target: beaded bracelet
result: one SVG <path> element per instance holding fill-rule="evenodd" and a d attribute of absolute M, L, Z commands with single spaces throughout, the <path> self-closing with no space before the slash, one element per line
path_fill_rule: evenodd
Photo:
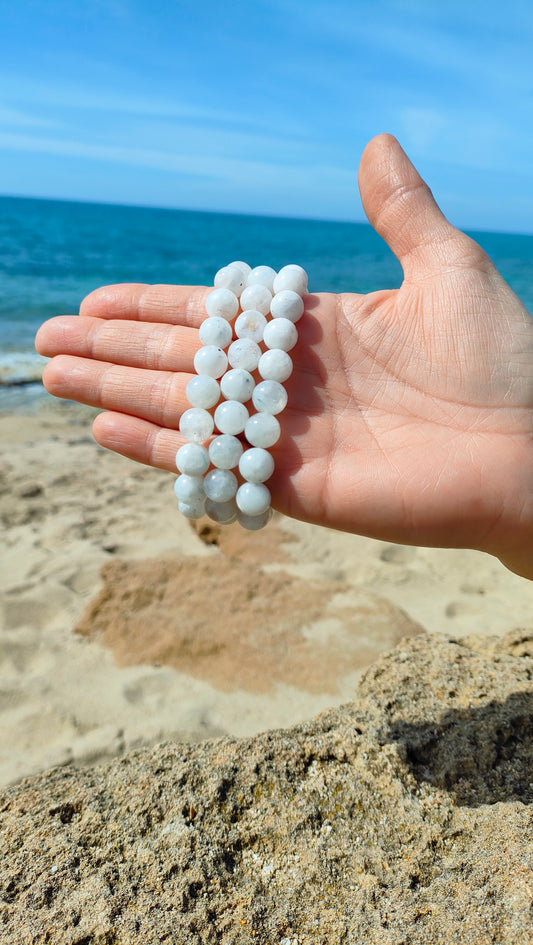
<path fill-rule="evenodd" d="M 279 440 L 281 429 L 277 416 L 287 405 L 287 394 L 282 384 L 291 376 L 293 365 L 289 352 L 297 342 L 296 323 L 305 311 L 303 297 L 307 291 L 307 273 L 298 265 L 287 265 L 277 273 L 268 266 L 252 267 L 238 260 L 219 270 L 214 279 L 214 288 L 206 299 L 206 318 L 199 329 L 201 345 L 194 358 L 195 375 L 186 386 L 186 397 L 191 406 L 181 417 L 179 428 L 187 443 L 178 450 L 175 463 L 180 474 L 175 483 L 178 508 L 187 518 L 196 519 L 206 514 L 218 524 L 230 524 L 237 520 L 248 531 L 265 527 L 271 517 L 270 492 L 265 483 L 274 472 L 274 461 L 268 450 Z M 250 399 L 256 412 L 249 411 Z"/>

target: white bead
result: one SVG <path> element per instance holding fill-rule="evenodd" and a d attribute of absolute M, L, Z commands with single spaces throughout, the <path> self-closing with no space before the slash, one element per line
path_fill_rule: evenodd
<path fill-rule="evenodd" d="M 224 502 L 228 501 L 234 497 L 237 491 L 238 485 L 237 477 L 230 470 L 214 469 L 207 473 L 203 480 L 205 493 L 208 499 L 218 502 Z"/>
<path fill-rule="evenodd" d="M 207 297 L 205 307 L 208 316 L 213 317 L 221 317 L 228 321 L 232 321 L 239 309 L 239 301 L 236 295 L 228 289 L 220 288 L 212 291 Z"/>
<path fill-rule="evenodd" d="M 286 289 L 292 290 L 302 296 L 307 293 L 308 283 L 308 278 L 307 274 L 303 268 L 297 265 L 292 264 L 284 267 L 279 271 L 274 282 L 274 290 L 276 293 Z"/>
<path fill-rule="evenodd" d="M 263 339 L 267 348 L 277 348 L 286 351 L 290 351 L 296 344 L 298 337 L 297 329 L 292 321 L 282 317 L 277 318 L 273 318 L 267 325 L 264 331 Z"/>
<path fill-rule="evenodd" d="M 197 443 L 186 443 L 177 451 L 176 458 L 176 466 L 181 473 L 193 476 L 203 476 L 208 469 L 210 464 L 209 453 L 205 447 Z"/>
<path fill-rule="evenodd" d="M 215 378 L 207 375 L 198 375 L 190 379 L 186 387 L 186 396 L 189 402 L 192 406 L 207 409 L 216 405 L 220 398 L 220 388 L 218 383 Z"/>
<path fill-rule="evenodd" d="M 288 398 L 286 390 L 280 383 L 270 380 L 266 380 L 261 382 L 255 387 L 252 398 L 253 404 L 257 411 L 275 415 L 283 411 L 287 404 Z"/>
<path fill-rule="evenodd" d="M 243 291 L 241 295 L 240 300 L 242 310 L 254 309 L 260 312 L 265 316 L 269 314 L 270 310 L 270 306 L 272 299 L 272 294 L 267 287 L 258 283 L 258 284 L 248 286 Z"/>
<path fill-rule="evenodd" d="M 239 511 L 237 519 L 238 523 L 246 530 L 255 531 L 262 529 L 268 524 L 272 517 L 272 509 L 269 507 L 266 511 L 259 515 L 249 515 Z"/>
<path fill-rule="evenodd" d="M 239 462 L 239 471 L 242 477 L 249 482 L 256 483 L 261 483 L 269 479 L 274 471 L 274 461 L 270 453 L 266 449 L 253 447 L 243 452 Z"/>
<path fill-rule="evenodd" d="M 205 513 L 205 502 L 189 503 L 178 501 L 178 509 L 186 518 L 194 520 L 202 517 Z"/>
<path fill-rule="evenodd" d="M 211 519 L 219 524 L 231 524 L 237 520 L 239 512 L 234 497 L 226 502 L 216 502 L 208 498 L 205 503 L 205 512 Z"/>
<path fill-rule="evenodd" d="M 283 317 L 295 323 L 300 319 L 304 311 L 304 303 L 301 296 L 291 290 L 283 290 L 274 295 L 271 305 L 271 313 L 273 318 Z"/>
<path fill-rule="evenodd" d="M 265 352 L 259 360 L 258 369 L 260 376 L 265 380 L 273 380 L 282 383 L 288 379 L 292 373 L 293 367 L 293 363 L 290 356 L 287 352 L 280 349 L 273 348 Z"/>
<path fill-rule="evenodd" d="M 229 290 L 239 297 L 246 283 L 246 275 L 242 269 L 238 266 L 232 265 L 228 265 L 219 270 L 216 274 L 214 280 L 214 284 L 216 288 L 225 288 Z"/>
<path fill-rule="evenodd" d="M 239 339 L 230 345 L 228 352 L 228 361 L 232 368 L 240 368 L 250 372 L 256 370 L 262 351 L 257 343 L 249 339 Z"/>
<path fill-rule="evenodd" d="M 251 269 L 250 265 L 244 261 L 238 260 L 239 261 L 234 261 L 229 264 L 229 267 L 237 267 L 241 269 L 246 277 L 250 273 Z"/>
<path fill-rule="evenodd" d="M 245 514 L 255 516 L 266 512 L 270 505 L 271 497 L 269 489 L 263 484 L 247 482 L 240 486 L 236 494 L 236 502 L 239 509 Z"/>
<path fill-rule="evenodd" d="M 209 450 L 209 459 L 214 466 L 221 469 L 230 469 L 235 468 L 238 464 L 243 452 L 243 446 L 240 440 L 236 436 L 225 434 L 218 436 L 210 443 Z"/>
<path fill-rule="evenodd" d="M 230 344 L 233 336 L 232 328 L 228 321 L 222 317 L 218 316 L 206 318 L 200 327 L 199 331 L 199 335 L 202 345 L 215 346 L 225 348 Z"/>
<path fill-rule="evenodd" d="M 196 353 L 194 359 L 194 367 L 198 375 L 207 375 L 214 378 L 220 378 L 227 368 L 228 360 L 226 353 L 220 347 L 213 345 L 208 345 L 199 349 Z"/>
<path fill-rule="evenodd" d="M 244 432 L 247 440 L 252 446 L 266 448 L 273 446 L 279 439 L 281 432 L 280 424 L 276 417 L 268 413 L 258 413 L 250 417 L 246 424 Z"/>
<path fill-rule="evenodd" d="M 190 441 L 198 443 L 202 443 L 209 438 L 213 431 L 214 427 L 214 421 L 212 416 L 205 409 L 194 407 L 184 412 L 180 420 L 179 429 L 184 438 Z"/>
<path fill-rule="evenodd" d="M 235 400 L 245 404 L 251 398 L 255 384 L 255 380 L 250 372 L 240 369 L 232 369 L 225 374 L 221 379 L 220 386 L 223 396 L 228 400 Z"/>
<path fill-rule="evenodd" d="M 219 404 L 214 415 L 214 421 L 218 430 L 222 433 L 233 435 L 238 435 L 243 431 L 249 416 L 247 408 L 241 402 L 229 400 Z"/>
<path fill-rule="evenodd" d="M 246 287 L 258 284 L 265 286 L 272 294 L 273 291 L 273 283 L 277 274 L 275 270 L 267 266 L 258 266 L 251 270 L 246 281 Z"/>
<path fill-rule="evenodd" d="M 238 339 L 248 338 L 255 342 L 262 342 L 264 329 L 267 323 L 266 317 L 257 310 L 249 309 L 242 312 L 238 317 L 235 323 L 235 333 Z"/>
<path fill-rule="evenodd" d="M 174 486 L 175 493 L 178 500 L 187 503 L 197 503 L 205 501 L 204 481 L 202 477 L 183 474 L 176 479 Z"/>

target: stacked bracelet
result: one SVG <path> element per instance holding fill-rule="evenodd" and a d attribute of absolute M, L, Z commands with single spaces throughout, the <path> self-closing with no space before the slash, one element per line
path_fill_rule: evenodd
<path fill-rule="evenodd" d="M 237 521 L 250 531 L 265 527 L 271 517 L 270 492 L 265 483 L 274 472 L 274 461 L 268 450 L 278 441 L 281 430 L 277 416 L 287 405 L 287 394 L 282 384 L 291 376 L 293 364 L 289 352 L 297 342 L 296 323 L 304 312 L 303 297 L 307 291 L 307 273 L 298 265 L 285 266 L 278 273 L 266 266 L 252 267 L 239 260 L 216 272 L 214 289 L 206 299 L 206 318 L 199 330 L 201 346 L 194 357 L 195 375 L 187 385 L 186 396 L 191 406 L 182 416 L 179 428 L 187 443 L 177 451 L 176 464 L 180 474 L 175 484 L 178 507 L 187 518 L 196 519 L 206 514 L 221 525 Z"/>

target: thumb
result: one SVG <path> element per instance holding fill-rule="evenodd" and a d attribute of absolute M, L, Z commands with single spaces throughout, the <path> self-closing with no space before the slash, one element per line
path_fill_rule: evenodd
<path fill-rule="evenodd" d="M 422 179 L 393 135 L 381 134 L 374 138 L 367 144 L 361 159 L 359 171 L 359 185 L 363 206 L 370 223 L 387 243 L 402 265 L 406 279 L 427 275 L 444 265 L 454 265 L 464 254 L 463 240 L 470 242 L 468 238 L 449 223 L 437 205 L 429 188 Z"/>

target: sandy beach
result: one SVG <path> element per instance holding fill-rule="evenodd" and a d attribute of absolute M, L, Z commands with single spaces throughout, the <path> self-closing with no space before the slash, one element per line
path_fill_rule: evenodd
<path fill-rule="evenodd" d="M 203 520 L 195 527 L 177 513 L 170 474 L 136 465 L 97 446 L 91 436 L 92 409 L 49 401 L 35 412 L 0 415 L 1 457 L 0 500 L 3 528 L 0 649 L 0 783 L 8 784 L 57 764 L 87 764 L 162 740 L 194 741 L 221 734 L 246 735 L 304 720 L 325 708 L 349 701 L 363 669 L 402 638 L 425 631 L 450 636 L 501 634 L 533 624 L 533 584 L 510 573 L 490 556 L 470 551 L 409 548 L 330 531 L 275 516 L 270 526 L 260 533 L 246 533 L 237 525 L 221 530 Z"/>

